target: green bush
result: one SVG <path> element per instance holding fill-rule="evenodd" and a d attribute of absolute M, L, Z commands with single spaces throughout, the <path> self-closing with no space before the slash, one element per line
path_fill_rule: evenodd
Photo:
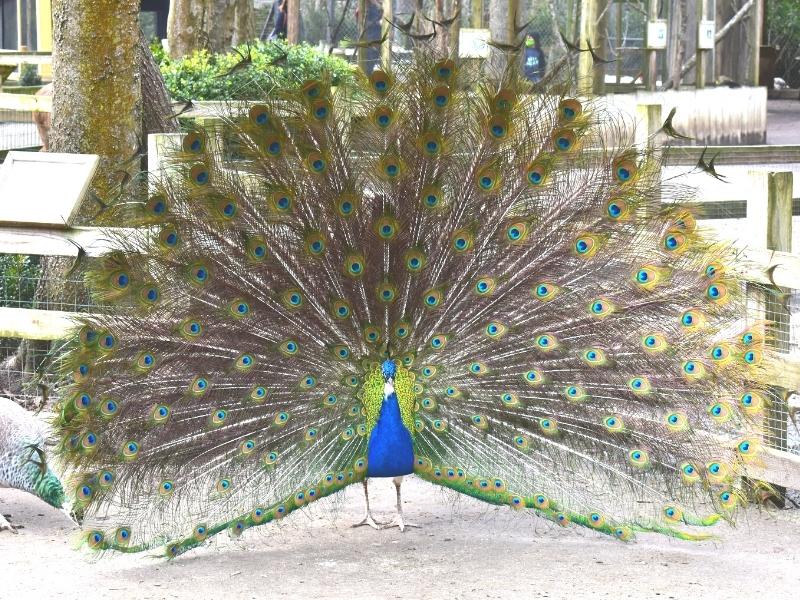
<path fill-rule="evenodd" d="M 39 74 L 37 65 L 34 64 L 22 63 L 20 69 L 19 84 L 23 86 L 33 86 L 42 84 L 42 80 Z"/>
<path fill-rule="evenodd" d="M 32 307 L 37 282 L 41 272 L 38 256 L 18 255 L 0 255 L 0 306 L 22 307 L 27 308 Z"/>
<path fill-rule="evenodd" d="M 159 48 L 154 48 L 154 54 L 160 65 L 167 89 L 173 98 L 181 100 L 253 100 L 262 98 L 276 90 L 287 90 L 296 89 L 306 80 L 320 77 L 323 72 L 329 73 L 334 85 L 345 79 L 353 76 L 353 69 L 345 60 L 330 56 L 306 44 L 291 45 L 282 40 L 265 42 L 257 41 L 248 46 L 253 64 L 231 71 L 242 59 L 234 52 L 223 54 L 211 54 L 206 51 L 198 51 L 189 56 L 171 61 Z M 239 50 L 246 56 L 248 51 L 247 46 L 240 46 Z M 286 60 L 279 60 L 286 53 Z"/>

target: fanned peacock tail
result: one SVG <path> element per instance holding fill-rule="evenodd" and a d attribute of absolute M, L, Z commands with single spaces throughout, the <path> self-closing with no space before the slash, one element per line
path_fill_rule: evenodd
<path fill-rule="evenodd" d="M 559 85 L 532 89 L 510 69 L 500 77 L 485 76 L 453 61 L 422 53 L 398 72 L 379 71 L 333 90 L 324 78 L 254 105 L 233 108 L 219 131 L 190 130 L 145 199 L 113 206 L 112 220 L 142 225 L 89 275 L 94 291 L 111 309 L 88 319 L 63 363 L 73 382 L 58 414 L 64 459 L 75 469 L 72 493 L 87 515 L 86 541 L 91 548 L 136 551 L 163 545 L 171 557 L 226 529 L 233 534 L 277 518 L 366 477 L 368 439 L 379 415 L 384 382 L 379 365 L 389 355 L 398 366 L 394 382 L 403 422 L 412 434 L 418 476 L 491 503 L 522 507 L 561 524 L 575 523 L 627 540 L 640 530 L 691 539 L 704 536 L 689 528 L 732 518 L 745 497 L 737 482 L 760 451 L 760 421 L 769 399 L 763 325 L 744 330 L 742 284 L 726 267 L 726 252 L 699 232 L 686 191 L 661 184 L 659 155 L 651 146 L 635 148 L 625 124 Z"/>

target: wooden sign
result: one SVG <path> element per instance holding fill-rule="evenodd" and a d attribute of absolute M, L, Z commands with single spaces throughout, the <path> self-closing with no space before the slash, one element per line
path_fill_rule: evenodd
<path fill-rule="evenodd" d="M 81 199 L 86 191 L 98 165 L 99 157 L 94 155 L 26 152 L 10 151 L 0 169 L 0 224 L 24 226 L 45 226 L 67 228 L 76 213 Z"/>

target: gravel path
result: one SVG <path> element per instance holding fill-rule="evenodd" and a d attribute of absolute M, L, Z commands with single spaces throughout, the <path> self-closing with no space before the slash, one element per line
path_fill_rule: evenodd
<path fill-rule="evenodd" d="M 324 500 L 282 522 L 247 532 L 240 542 L 224 537 L 170 562 L 144 555 L 109 556 L 97 561 L 72 548 L 76 531 L 66 517 L 31 496 L 12 490 L 0 490 L 0 510 L 25 528 L 18 534 L 0 533 L 0 598 L 174 598 L 178 599 L 229 598 L 508 598 L 680 600 L 762 598 L 777 600 L 800 598 L 800 511 L 783 511 L 770 515 L 752 510 L 736 529 L 718 526 L 718 542 L 688 543 L 647 535 L 628 545 L 587 532 L 562 529 L 504 508 L 486 507 L 468 499 L 456 501 L 416 478 L 408 478 L 403 487 L 406 518 L 424 526 L 404 532 L 348 527 L 360 518 L 364 503 L 358 487 L 351 487 L 342 501 Z M 371 481 L 371 501 L 379 519 L 391 516 L 394 492 L 390 480 Z"/>

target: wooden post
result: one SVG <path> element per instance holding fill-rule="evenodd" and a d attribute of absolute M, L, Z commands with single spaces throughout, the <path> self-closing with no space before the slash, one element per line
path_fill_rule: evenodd
<path fill-rule="evenodd" d="M 696 33 L 697 39 L 695 72 L 695 85 L 696 89 L 701 89 L 705 87 L 706 58 L 707 54 L 707 50 L 700 48 L 700 42 L 699 29 L 700 23 L 706 19 L 706 0 L 697 0 L 697 29 Z"/>
<path fill-rule="evenodd" d="M 394 20 L 394 0 L 383 0 L 383 18 L 381 32 L 381 38 L 388 33 L 386 40 L 381 47 L 381 56 L 383 67 L 388 69 L 390 67 L 392 58 L 392 48 L 394 37 L 394 29 L 389 22 Z"/>
<path fill-rule="evenodd" d="M 767 240 L 767 249 L 786 252 L 792 252 L 792 207 L 793 173 L 789 172 L 768 172 Z"/>
<path fill-rule="evenodd" d="M 587 40 L 594 44 L 597 38 L 596 31 L 597 27 L 599 0 L 582 0 L 581 5 L 580 31 L 579 42 L 582 47 L 586 47 Z M 593 62 L 590 53 L 586 52 L 582 52 L 579 56 L 578 67 L 578 89 L 580 93 L 587 96 L 592 94 L 593 88 Z"/>
<path fill-rule="evenodd" d="M 358 0 L 358 18 L 357 23 L 358 41 L 365 41 L 366 15 L 366 0 Z M 362 72 L 367 73 L 366 65 L 367 49 L 362 46 L 357 48 L 357 63 Z"/>
<path fill-rule="evenodd" d="M 760 48 L 762 41 L 763 17 L 763 9 L 764 7 L 763 0 L 755 0 L 751 9 L 749 38 L 752 44 L 752 53 L 750 57 L 750 63 L 748 83 L 753 86 L 759 86 L 760 56 Z"/>
<path fill-rule="evenodd" d="M 747 204 L 747 219 L 752 222 L 752 228 L 760 228 L 759 239 L 755 245 L 763 245 L 769 250 L 791 253 L 792 229 L 792 200 L 793 172 L 774 172 L 750 171 L 754 186 Z M 768 323 L 772 333 L 767 343 L 778 352 L 787 352 L 789 336 L 789 313 L 786 307 L 788 289 L 770 285 L 759 287 L 748 285 L 748 309 L 755 307 L 759 312 L 763 311 L 763 319 Z M 768 388 L 773 400 L 768 410 L 766 422 L 767 434 L 766 443 L 773 448 L 783 451 L 787 450 L 787 412 L 782 400 L 786 399 L 786 390 L 780 387 L 774 386 Z M 775 485 L 776 493 L 771 500 L 780 505 L 786 490 Z"/>
<path fill-rule="evenodd" d="M 615 68 L 615 84 L 619 86 L 621 82 L 622 64 L 622 60 L 620 60 L 622 55 L 621 44 L 621 34 L 623 26 L 623 3 L 616 3 L 615 30 L 615 41 L 616 45 L 615 56 L 616 60 L 614 64 Z"/>
<path fill-rule="evenodd" d="M 461 22 L 460 17 L 450 26 L 449 37 L 449 50 L 451 55 L 457 57 L 459 56 L 459 43 Z M 462 8 L 462 0 L 454 0 L 450 1 L 451 13 L 447 16 L 450 17 L 457 12 L 460 12 Z"/>
<path fill-rule="evenodd" d="M 636 116 L 637 124 L 635 141 L 637 145 L 645 145 L 647 141 L 659 130 L 662 124 L 662 108 L 661 104 L 636 104 Z"/>
<path fill-rule="evenodd" d="M 483 0 L 470 0 L 471 11 L 470 20 L 470 28 L 481 28 L 483 24 Z"/>
<path fill-rule="evenodd" d="M 647 75 L 646 85 L 648 90 L 655 91 L 658 77 L 657 49 L 646 49 L 647 59 L 647 63 L 646 67 Z M 649 0 L 648 7 L 648 22 L 655 21 L 658 17 L 658 0 Z"/>
<path fill-rule="evenodd" d="M 291 44 L 298 44 L 300 41 L 300 0 L 287 0 L 287 41 Z"/>

